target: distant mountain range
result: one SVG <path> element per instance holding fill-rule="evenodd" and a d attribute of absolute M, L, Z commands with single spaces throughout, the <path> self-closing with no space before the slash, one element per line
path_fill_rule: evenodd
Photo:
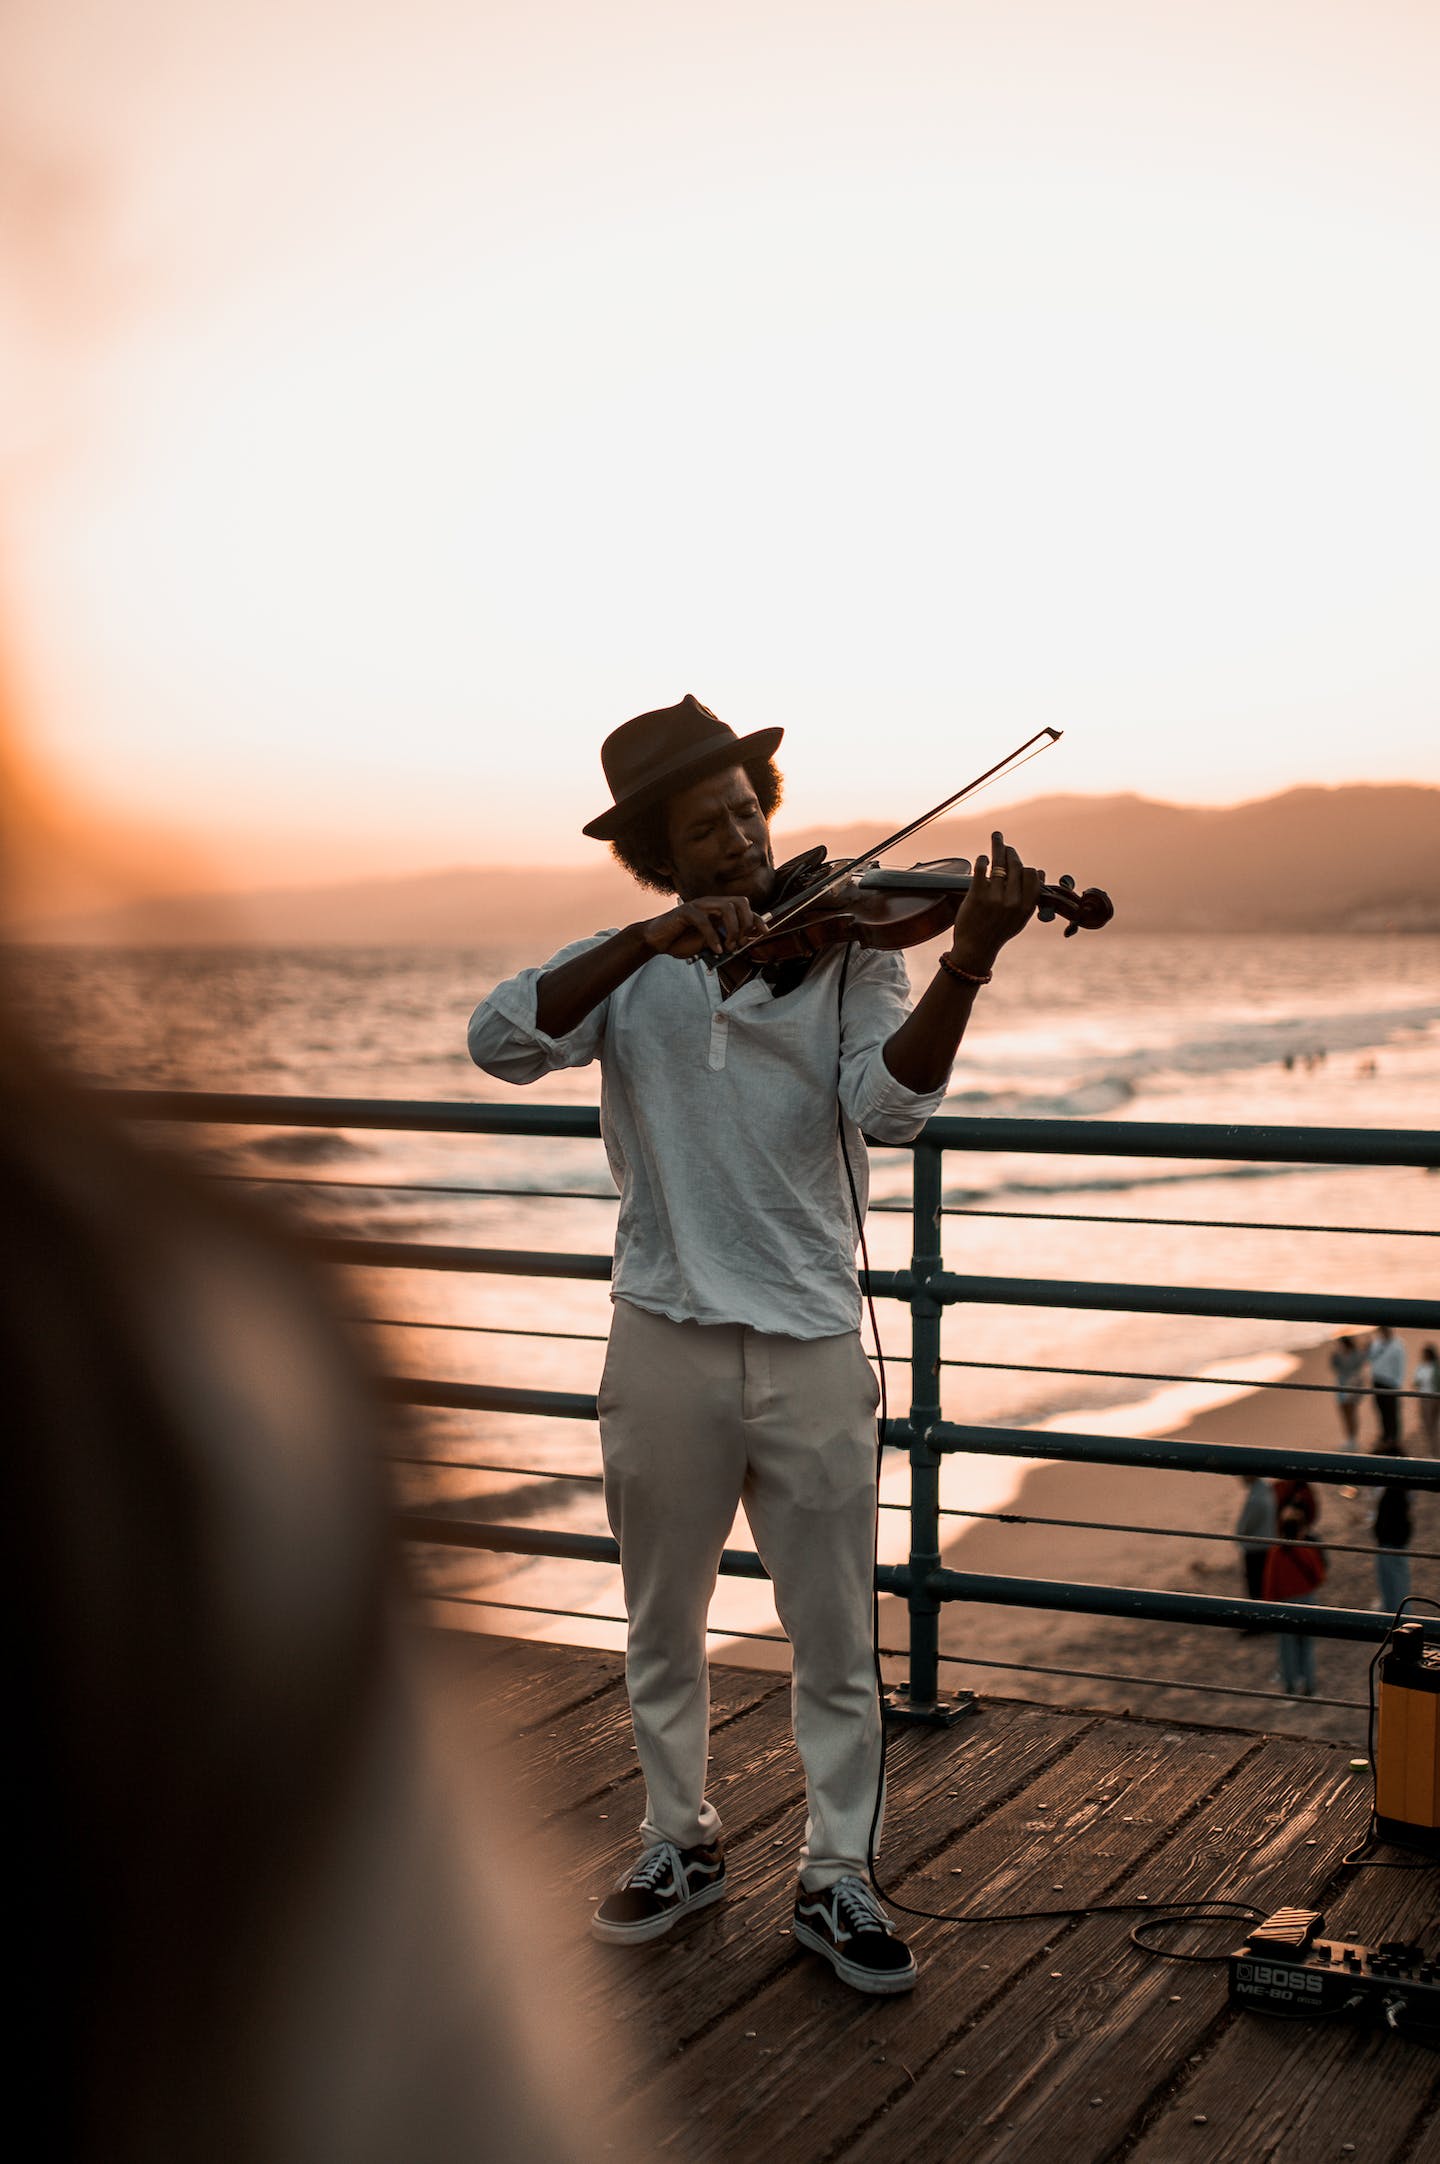
<path fill-rule="evenodd" d="M 991 823 L 997 820 L 1028 861 L 1111 892 L 1118 927 L 1148 931 L 1440 931 L 1440 789 L 1409 784 L 1296 789 L 1268 799 L 1221 809 L 1169 805 L 1135 796 L 1050 796 L 937 824 L 887 860 L 896 864 L 987 849 Z M 20 928 L 21 938 L 79 943 L 154 945 L 210 943 L 488 946 L 530 944 L 539 950 L 658 909 L 607 857 L 588 869 L 476 868 L 233 896 L 201 895 L 135 900 L 91 914 L 33 922 Z M 883 814 L 871 827 L 777 833 L 777 855 L 790 855 L 823 840 L 833 856 L 857 853 L 884 830 Z"/>

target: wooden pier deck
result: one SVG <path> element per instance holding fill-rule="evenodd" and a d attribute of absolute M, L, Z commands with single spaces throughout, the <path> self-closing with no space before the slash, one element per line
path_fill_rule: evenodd
<path fill-rule="evenodd" d="M 634 1847 L 642 1800 L 618 1656 L 567 1647 L 435 1632 L 428 1651 L 442 1723 L 459 1752 L 493 1752 L 498 1731 L 509 1735 L 507 1784 L 521 1815 L 547 1834 L 577 1928 L 563 1965 L 602 2062 L 638 2092 L 661 2156 L 692 2160 L 939 2164 L 997 2159 L 1093 2164 L 1322 2164 L 1436 2164 L 1440 2157 L 1440 2056 L 1411 2040 L 1345 2023 L 1286 2022 L 1230 2011 L 1224 1969 L 1155 1959 L 1129 1944 L 1130 1915 L 966 1926 L 901 1919 L 922 1966 L 916 1991 L 893 2001 L 857 1996 L 787 1932 L 804 1807 L 783 1676 L 730 1666 L 713 1670 L 713 1795 L 727 1824 L 729 1898 L 646 1949 L 601 1949 L 582 1930 L 588 1902 L 604 1894 Z M 1368 1821 L 1368 1781 L 1333 1744 L 988 1698 L 976 1716 L 950 1731 L 903 1729 L 892 1736 L 883 1877 L 908 1902 L 962 1912 L 1215 1897 L 1324 1909 L 1329 1930 L 1366 1942 L 1403 1937 L 1440 1950 L 1440 1869 L 1341 1869 Z M 1203 1942 L 1217 1952 L 1244 1937 L 1221 1929 Z"/>

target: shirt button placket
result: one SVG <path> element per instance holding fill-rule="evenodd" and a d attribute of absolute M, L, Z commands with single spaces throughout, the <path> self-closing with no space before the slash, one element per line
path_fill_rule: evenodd
<path fill-rule="evenodd" d="M 712 1071 L 720 1071 L 725 1067 L 728 1037 L 728 1017 L 722 1012 L 716 1012 L 712 1017 L 709 1053 L 709 1066 Z"/>

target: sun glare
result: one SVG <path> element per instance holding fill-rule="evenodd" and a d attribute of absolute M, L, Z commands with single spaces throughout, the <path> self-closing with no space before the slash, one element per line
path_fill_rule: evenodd
<path fill-rule="evenodd" d="M 518 840 L 592 794 L 596 735 L 636 706 L 692 688 L 738 720 L 793 724 L 792 784 L 814 792 L 816 816 L 854 816 L 846 775 L 883 726 L 894 803 L 924 788 L 955 729 L 1024 733 L 1048 720 L 1084 737 L 1062 786 L 1221 797 L 1259 794 L 1295 779 L 1417 777 L 1439 675 L 1433 628 L 1440 448 L 1432 391 L 1440 338 L 1431 200 L 1396 208 L 1281 171 L 1238 178 L 1157 153 L 1148 174 L 1124 161 L 961 140 L 939 155 L 932 131 L 910 160 L 867 157 L 744 177 L 697 162 L 646 191 L 597 188 L 593 205 L 497 221 L 485 159 L 428 225 L 424 189 L 328 253 L 275 236 L 274 263 L 128 324 L 98 372 L 91 446 L 33 507 L 15 580 L 61 756 L 103 762 L 119 799 L 192 822 L 203 799 L 247 807 L 326 794 L 329 816 L 364 827 L 386 807 L 445 830 L 457 792 L 484 787 Z"/>

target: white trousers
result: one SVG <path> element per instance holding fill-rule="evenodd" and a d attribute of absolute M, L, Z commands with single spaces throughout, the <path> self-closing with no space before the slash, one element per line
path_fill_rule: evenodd
<path fill-rule="evenodd" d="M 704 1791 L 710 1726 L 706 1623 L 722 1550 L 742 1502 L 793 1653 L 792 1719 L 806 1780 L 808 1816 L 800 1864 L 804 1886 L 814 1890 L 850 1873 L 867 1874 L 867 1844 L 881 1762 L 881 1728 L 871 1639 L 876 1497 L 875 1379 L 857 1333 L 801 1341 L 740 1326 L 676 1322 L 617 1300 L 598 1402 L 608 1516 L 620 1546 L 628 1620 L 626 1675 L 636 1746 L 648 1793 L 641 1839 L 686 1847 L 714 1839 L 722 1824 Z"/>

